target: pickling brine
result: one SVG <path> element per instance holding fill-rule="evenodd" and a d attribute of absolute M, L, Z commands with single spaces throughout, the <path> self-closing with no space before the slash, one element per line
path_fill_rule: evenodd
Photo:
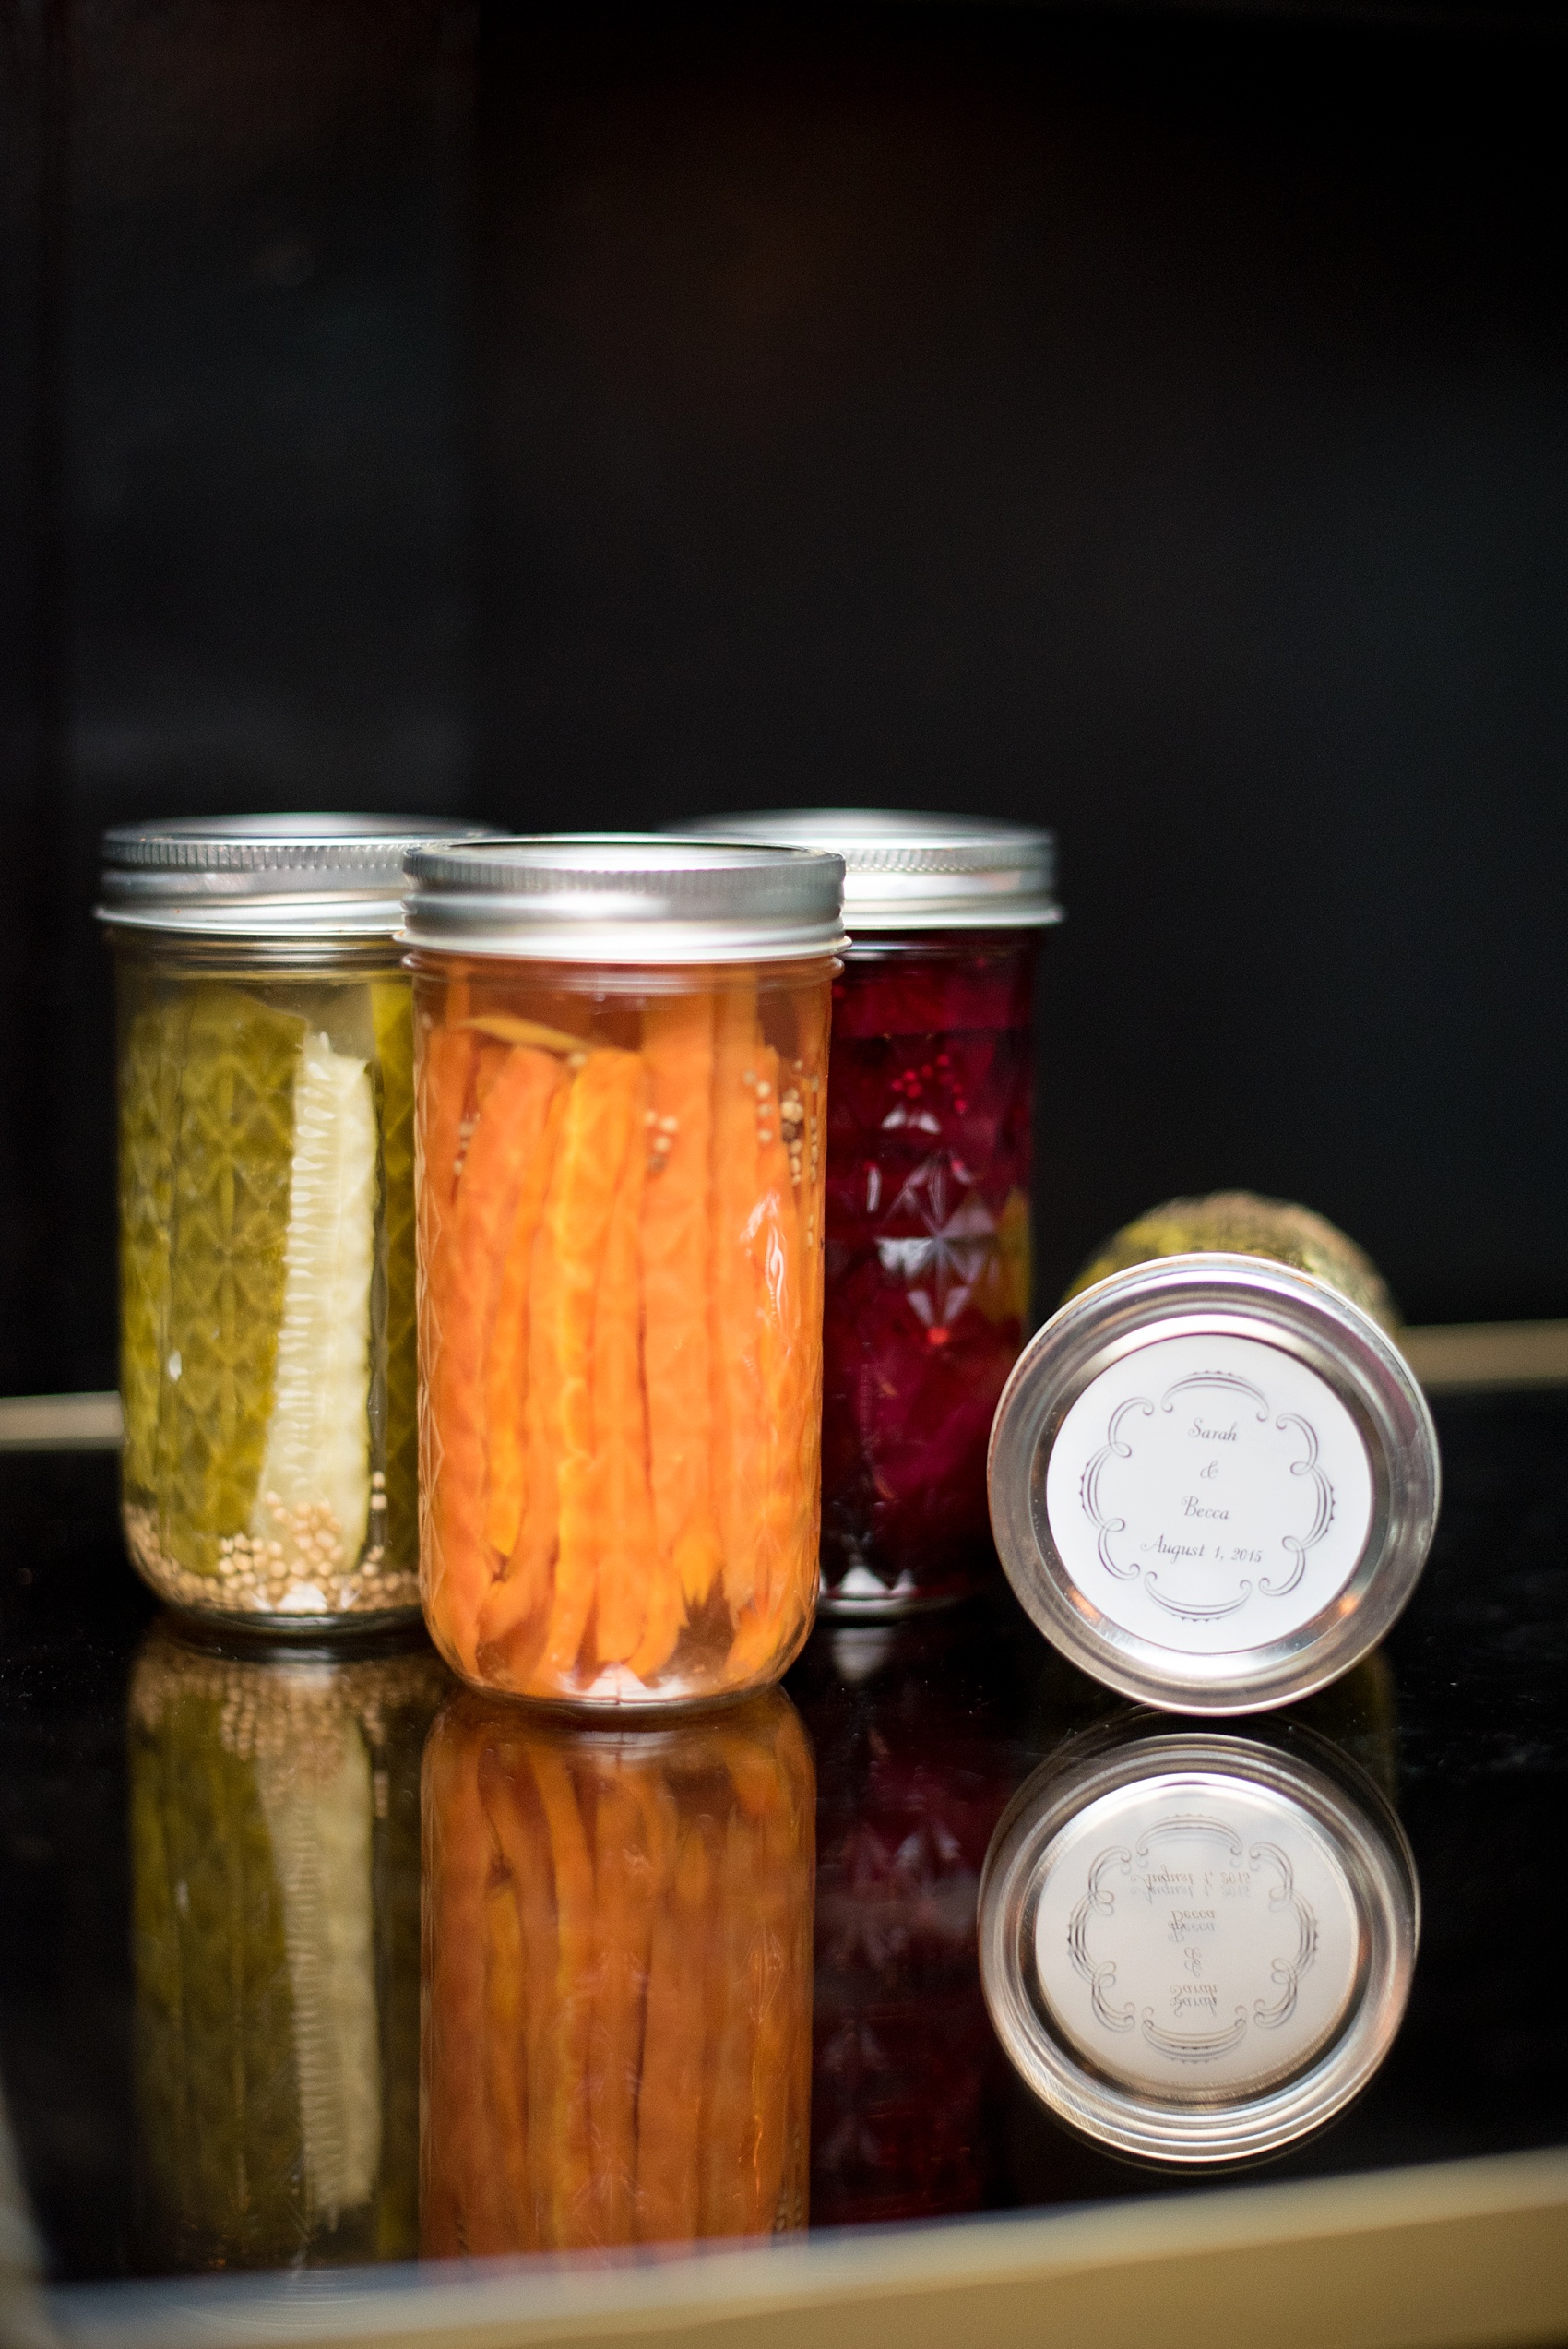
<path fill-rule="evenodd" d="M 817 1585 L 825 1091 L 830 964 L 599 972 L 415 955 L 419 1080 L 423 1566 L 426 1616 L 441 1651 L 471 1682 L 521 1694 L 612 1706 L 737 1692 L 777 1677 L 806 1634 Z"/>

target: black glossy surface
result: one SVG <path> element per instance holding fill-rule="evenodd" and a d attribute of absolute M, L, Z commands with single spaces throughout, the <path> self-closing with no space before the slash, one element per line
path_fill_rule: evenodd
<path fill-rule="evenodd" d="M 1071 1729 L 1118 1711 L 1113 1699 L 1058 1663 L 1005 1604 L 894 1628 L 821 1629 L 788 1685 L 814 1744 L 818 1788 L 812 2212 L 824 2224 L 1145 2193 L 1161 2182 L 1070 2139 L 1037 2107 L 1001 2058 L 980 1998 L 972 1937 L 974 1882 L 994 1819 L 1020 1778 Z M 1448 1490 L 1437 1549 L 1418 1596 L 1380 1660 L 1301 1711 L 1394 1795 L 1420 1866 L 1425 1919 L 1411 2007 L 1389 2060 L 1361 2101 L 1321 2137 L 1269 2165 L 1270 2176 L 1332 2172 L 1568 2140 L 1568 2021 L 1541 1973 L 1568 1780 L 1568 1395 L 1451 1401 L 1440 1413 Z M 0 2082 L 53 2274 L 64 2279 L 112 2276 L 156 2266 L 135 2185 L 145 2167 L 134 2094 L 125 1756 L 127 1672 L 155 1613 L 122 1560 L 114 1527 L 112 1460 L 64 1457 L 0 1459 Z"/>

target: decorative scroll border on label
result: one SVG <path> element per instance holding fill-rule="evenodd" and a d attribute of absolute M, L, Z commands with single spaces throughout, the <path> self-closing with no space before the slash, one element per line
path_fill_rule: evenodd
<path fill-rule="evenodd" d="M 1212 2061 L 1238 2047 L 1250 2030 L 1279 2030 L 1296 2012 L 1301 1978 L 1314 1964 L 1320 1930 L 1313 1908 L 1299 1894 L 1290 1860 L 1277 1843 L 1260 1841 L 1249 1845 L 1220 1819 L 1176 1813 L 1154 1823 L 1132 1848 L 1111 1844 L 1089 1863 L 1087 1890 L 1069 1915 L 1066 1938 L 1071 1965 L 1088 1987 L 1093 2016 L 1104 2030 L 1120 2034 L 1137 2031 L 1146 2043 L 1172 2060 L 1195 2065 Z M 1230 1861 L 1273 1869 L 1277 1878 L 1268 1891 L 1269 1912 L 1295 1926 L 1295 1948 L 1289 1954 L 1270 1955 L 1269 1978 L 1280 1995 L 1271 2002 L 1263 1996 L 1235 2006 L 1231 2021 L 1208 2033 L 1177 2033 L 1156 2021 L 1153 2007 L 1111 2003 L 1119 1971 L 1114 1958 L 1097 1958 L 1090 1948 L 1090 1929 L 1115 1917 L 1114 1878 L 1122 1877 L 1133 1889 L 1158 1842 L 1216 1840 Z"/>
<path fill-rule="evenodd" d="M 1134 1440 L 1123 1431 L 1130 1421 L 1172 1413 L 1177 1396 L 1198 1389 L 1216 1390 L 1253 1402 L 1258 1424 L 1266 1425 L 1272 1414 L 1268 1398 L 1258 1385 L 1238 1374 L 1217 1369 L 1188 1374 L 1170 1384 L 1157 1404 L 1146 1395 L 1125 1399 L 1111 1412 L 1104 1441 L 1087 1462 L 1079 1486 L 1083 1510 L 1097 1532 L 1097 1555 L 1107 1573 L 1119 1582 L 1129 1582 L 1141 1576 L 1147 1597 L 1167 1613 L 1185 1621 L 1214 1622 L 1239 1613 L 1255 1592 L 1268 1598 L 1283 1597 L 1300 1586 L 1310 1552 L 1324 1538 L 1336 1515 L 1334 1487 L 1320 1464 L 1320 1444 L 1315 1427 L 1299 1412 L 1283 1412 L 1274 1420 L 1277 1430 L 1298 1429 L 1306 1447 L 1302 1457 L 1289 1464 L 1289 1473 L 1311 1484 L 1314 1510 L 1305 1534 L 1282 1534 L 1280 1544 L 1293 1563 L 1282 1580 L 1260 1574 L 1255 1583 L 1242 1576 L 1234 1595 L 1212 1604 L 1172 1597 L 1161 1587 L 1158 1568 L 1146 1573 L 1135 1560 L 1124 1566 L 1117 1562 L 1111 1550 L 1111 1537 L 1126 1531 L 1126 1519 L 1111 1514 L 1102 1488 L 1111 1465 L 1134 1458 Z"/>

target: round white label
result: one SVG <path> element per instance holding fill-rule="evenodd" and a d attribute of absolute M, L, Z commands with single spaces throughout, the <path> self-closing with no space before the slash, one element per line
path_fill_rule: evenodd
<path fill-rule="evenodd" d="M 1053 1840 L 1045 1860 L 1033 1937 L 1039 1988 L 1057 2028 L 1101 2073 L 1140 2092 L 1187 2102 L 1259 2093 L 1300 2071 L 1336 2031 L 1357 1988 L 1361 1934 L 1349 1878 L 1325 1837 L 1300 1806 L 1270 1789 L 1213 1774 L 1170 1772 L 1113 1792 L 1090 1804 Z"/>
<path fill-rule="evenodd" d="M 1232 1653 L 1275 1642 L 1313 1618 L 1343 1590 L 1360 1562 L 1371 1522 L 1374 1489 L 1366 1448 L 1348 1410 L 1318 1374 L 1276 1346 L 1242 1337 L 1195 1335 L 1160 1339 L 1136 1349 L 1094 1378 L 1067 1413 L 1048 1461 L 1044 1499 L 1051 1538 L 1076 1589 L 1109 1621 L 1153 1644 L 1193 1654 Z"/>

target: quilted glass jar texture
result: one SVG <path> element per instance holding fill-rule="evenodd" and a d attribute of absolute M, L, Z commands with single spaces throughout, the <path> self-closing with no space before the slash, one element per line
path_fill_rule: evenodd
<path fill-rule="evenodd" d="M 417 1462 L 410 994 L 391 950 L 279 970 L 235 950 L 119 941 L 119 1164 L 124 1526 L 133 1562 L 162 1598 L 196 1615 L 260 1618 L 302 1629 L 327 1619 L 371 1623 L 417 1609 Z"/>
<path fill-rule="evenodd" d="M 1034 933 L 875 939 L 850 948 L 835 986 L 828 1122 L 825 1357 L 823 1602 L 837 1611 L 885 1611 L 956 1598 L 984 1579 L 992 1562 L 984 1472 L 992 1414 L 1024 1339 L 1028 1307 Z"/>

